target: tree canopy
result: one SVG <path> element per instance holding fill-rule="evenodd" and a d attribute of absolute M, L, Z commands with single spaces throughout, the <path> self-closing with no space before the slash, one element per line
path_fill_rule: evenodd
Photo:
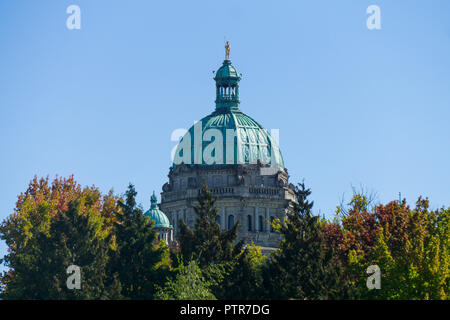
<path fill-rule="evenodd" d="M 95 187 L 81 187 L 72 176 L 68 178 L 44 179 L 35 177 L 24 192 L 19 195 L 13 212 L 0 225 L 0 239 L 6 242 L 9 251 L 0 261 L 9 269 L 0 276 L 0 298 L 9 299 L 308 299 L 449 299 L 450 277 L 450 208 L 430 209 L 428 200 L 420 197 L 413 208 L 408 207 L 405 199 L 384 204 L 376 203 L 364 193 L 356 193 L 347 205 L 340 203 L 333 219 L 329 221 L 314 214 L 310 191 L 303 182 L 295 188 L 296 200 L 284 219 L 272 221 L 272 226 L 281 236 L 277 251 L 264 255 L 260 247 L 239 241 L 237 235 L 239 221 L 228 230 L 222 230 L 216 219 L 218 211 L 215 198 L 205 184 L 200 190 L 194 208 L 196 216 L 193 229 L 180 220 L 179 245 L 168 247 L 164 241 L 158 241 L 157 230 L 136 201 L 137 192 L 131 183 L 123 195 L 115 195 L 113 191 L 103 194 Z M 367 288 L 368 271 L 370 266 L 377 266 L 381 276 L 380 289 Z M 81 271 L 79 289 L 68 288 L 68 267 L 76 265 Z"/>

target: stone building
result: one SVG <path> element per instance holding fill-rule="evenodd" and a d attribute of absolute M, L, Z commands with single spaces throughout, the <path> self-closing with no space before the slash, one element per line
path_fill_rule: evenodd
<path fill-rule="evenodd" d="M 215 111 L 193 125 L 181 140 L 176 150 L 173 164 L 168 175 L 169 181 L 163 185 L 160 207 L 167 215 L 174 229 L 175 239 L 179 230 L 178 220 L 181 219 L 192 228 L 196 217 L 193 207 L 202 184 L 206 183 L 217 199 L 216 203 L 219 209 L 217 220 L 223 230 L 228 229 L 239 220 L 238 238 L 243 239 L 248 243 L 253 242 L 259 246 L 271 248 L 276 247 L 279 235 L 274 233 L 268 222 L 274 219 L 283 219 L 295 200 L 293 189 L 293 185 L 289 183 L 289 176 L 277 143 L 270 133 L 257 122 L 240 110 L 239 89 L 240 75 L 229 60 L 229 47 L 227 42 L 227 53 L 223 64 L 215 74 L 216 90 Z"/>

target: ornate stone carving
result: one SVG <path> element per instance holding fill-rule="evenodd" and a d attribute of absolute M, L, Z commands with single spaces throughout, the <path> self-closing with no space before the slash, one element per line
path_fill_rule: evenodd
<path fill-rule="evenodd" d="M 163 192 L 170 192 L 172 189 L 171 185 L 169 183 L 165 183 L 162 188 L 163 190 Z"/>
<path fill-rule="evenodd" d="M 197 186 L 197 179 L 194 177 L 189 177 L 188 180 L 188 188 L 196 188 Z"/>

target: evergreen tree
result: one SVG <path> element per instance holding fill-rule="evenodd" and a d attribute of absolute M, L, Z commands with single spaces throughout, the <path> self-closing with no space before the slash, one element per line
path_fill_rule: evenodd
<path fill-rule="evenodd" d="M 118 201 L 122 211 L 117 213 L 117 222 L 115 227 L 115 231 L 117 246 L 117 250 L 111 250 L 111 254 L 112 258 L 109 267 L 111 274 L 117 274 L 122 288 L 121 294 L 126 298 L 133 299 L 152 299 L 155 289 L 155 285 L 164 283 L 170 267 L 169 250 L 163 242 L 155 243 L 157 236 L 153 222 L 143 215 L 143 210 L 137 206 L 135 198 L 137 194 L 133 185 L 130 184 L 125 194 L 125 202 Z"/>
<path fill-rule="evenodd" d="M 294 206 L 293 212 L 288 213 L 286 218 L 281 224 L 274 224 L 275 229 L 284 237 L 280 242 L 280 248 L 272 255 L 268 264 L 264 269 L 263 274 L 267 298 L 278 299 L 330 299 L 347 297 L 347 287 L 341 282 L 344 277 L 343 270 L 334 256 L 332 250 L 327 247 L 320 218 L 313 215 L 311 211 L 313 204 L 306 199 L 312 191 L 306 189 L 303 182 L 295 190 L 297 202 Z"/>
<path fill-rule="evenodd" d="M 50 232 L 55 237 L 47 238 L 42 244 L 43 254 L 40 266 L 43 269 L 49 268 L 58 270 L 58 277 L 54 277 L 58 284 L 58 299 L 103 299 L 118 298 L 117 292 L 111 291 L 106 270 L 106 266 L 109 260 L 108 251 L 108 245 L 109 241 L 105 241 L 102 237 L 97 237 L 96 233 L 100 230 L 102 221 L 93 215 L 86 215 L 82 210 L 82 206 L 79 200 L 69 202 L 68 211 L 61 212 L 60 218 L 53 223 Z M 66 268 L 71 265 L 77 265 L 81 271 L 81 290 L 74 289 L 68 290 L 65 280 L 68 276 L 66 272 Z M 59 262 L 52 268 L 46 264 L 52 262 Z M 50 276 L 53 272 L 48 270 L 46 271 Z M 118 283 L 113 281 L 112 285 L 118 285 Z M 111 234 L 106 235 L 110 238 Z M 47 249 L 45 245 L 49 245 Z"/>
<path fill-rule="evenodd" d="M 179 221 L 180 229 L 179 237 L 181 253 L 184 258 L 188 261 L 192 259 L 197 259 L 201 268 L 215 264 L 221 264 L 231 262 L 240 253 L 242 246 L 242 242 L 235 243 L 239 221 L 229 230 L 222 232 L 219 225 L 216 220 L 218 210 L 215 204 L 216 200 L 206 185 L 203 185 L 197 198 L 198 204 L 194 208 L 197 216 L 193 230 L 180 219 Z"/>
<path fill-rule="evenodd" d="M 226 298 L 228 290 L 234 283 L 230 275 L 241 253 L 243 241 L 236 242 L 239 221 L 230 229 L 222 232 L 219 225 L 216 220 L 218 210 L 215 204 L 216 200 L 206 185 L 203 185 L 197 198 L 198 204 L 194 208 L 197 215 L 195 222 L 194 229 L 192 229 L 181 220 L 179 221 L 180 227 L 179 239 L 181 255 L 187 264 L 192 259 L 198 261 L 199 266 L 202 270 L 204 277 L 210 282 L 212 291 L 215 297 L 222 299 Z"/>
<path fill-rule="evenodd" d="M 253 300 L 260 299 L 264 294 L 262 284 L 263 286 L 262 270 L 266 261 L 267 257 L 262 254 L 261 248 L 253 244 L 247 246 L 241 252 L 237 258 L 230 271 L 226 276 L 223 282 L 221 299 L 234 300 Z"/>

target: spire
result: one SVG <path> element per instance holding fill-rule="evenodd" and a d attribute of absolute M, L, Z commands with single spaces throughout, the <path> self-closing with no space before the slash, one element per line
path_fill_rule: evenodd
<path fill-rule="evenodd" d="M 218 69 L 214 78 L 216 82 L 216 98 L 215 102 L 217 111 L 227 112 L 232 111 L 240 111 L 239 88 L 239 82 L 241 78 L 237 71 L 231 63 L 229 59 L 230 45 L 228 41 L 226 41 L 225 50 L 225 59 L 222 66 Z"/>
<path fill-rule="evenodd" d="M 150 199 L 151 201 L 151 209 L 154 209 L 158 207 L 157 204 L 157 198 L 155 194 L 155 191 L 153 191 L 153 194 Z"/>

